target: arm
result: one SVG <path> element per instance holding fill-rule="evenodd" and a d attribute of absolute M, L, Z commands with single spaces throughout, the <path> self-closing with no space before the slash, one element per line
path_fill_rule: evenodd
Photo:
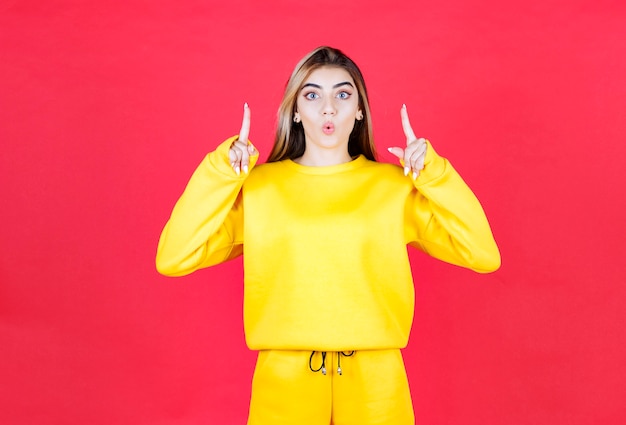
<path fill-rule="evenodd" d="M 407 242 L 432 256 L 452 264 L 469 268 L 480 273 L 487 273 L 497 270 L 500 265 L 500 255 L 485 214 L 477 198 L 448 161 L 436 153 L 427 140 L 427 144 L 424 166 L 414 184 L 416 190 L 412 192 L 405 208 L 405 225 Z"/>
<path fill-rule="evenodd" d="M 237 173 L 233 168 L 229 155 L 233 143 L 237 140 L 236 136 L 221 144 L 215 151 L 208 154 L 194 172 L 186 188 L 174 208 L 171 215 L 162 232 L 157 249 L 156 264 L 157 270 L 164 275 L 179 276 L 188 274 L 196 270 L 223 262 L 242 254 L 243 214 L 241 196 L 241 189 L 247 173 Z M 254 165 L 258 156 L 251 156 L 250 165 Z"/>
<path fill-rule="evenodd" d="M 408 176 L 411 171 L 414 187 L 405 207 L 405 238 L 408 243 L 441 260 L 483 273 L 495 271 L 500 267 L 500 255 L 485 214 L 477 198 L 448 161 L 438 155 L 426 139 L 416 138 L 410 124 L 405 105 L 401 111 L 402 124 L 407 141 L 406 148 L 393 147 L 388 150 L 398 157 L 404 167 L 404 173 Z"/>

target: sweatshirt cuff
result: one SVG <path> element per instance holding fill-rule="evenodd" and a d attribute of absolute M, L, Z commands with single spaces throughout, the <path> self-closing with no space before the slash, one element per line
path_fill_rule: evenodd
<path fill-rule="evenodd" d="M 215 169 L 217 171 L 222 174 L 235 179 L 245 179 L 246 175 L 242 170 L 238 176 L 237 174 L 231 165 L 229 155 L 230 146 L 238 139 L 238 135 L 234 136 L 229 138 L 223 142 L 212 152 L 207 155 L 208 160 Z M 250 155 L 249 164 L 249 172 L 254 167 L 258 159 L 259 155 L 258 151 L 255 155 Z"/>
<path fill-rule="evenodd" d="M 415 182 L 415 186 L 418 187 L 429 183 L 437 179 L 445 173 L 447 165 L 447 160 L 443 157 L 439 156 L 432 146 L 429 140 L 426 139 L 427 148 L 424 162 L 424 166 Z"/>

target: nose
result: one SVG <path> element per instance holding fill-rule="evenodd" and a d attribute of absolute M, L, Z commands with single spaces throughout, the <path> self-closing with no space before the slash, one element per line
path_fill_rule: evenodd
<path fill-rule="evenodd" d="M 332 97 L 327 97 L 324 101 L 323 105 L 322 106 L 322 113 L 324 116 L 329 115 L 333 115 L 336 113 L 336 109 Z"/>

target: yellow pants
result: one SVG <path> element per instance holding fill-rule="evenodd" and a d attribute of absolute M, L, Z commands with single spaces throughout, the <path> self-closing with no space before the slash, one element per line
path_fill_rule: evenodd
<path fill-rule="evenodd" d="M 397 350 L 357 351 L 350 357 L 329 351 L 322 360 L 322 353 L 317 352 L 311 357 L 311 351 L 260 351 L 258 357 L 252 385 L 252 392 L 248 425 L 414 425 L 414 417 L 408 383 L 401 353 Z M 326 375 L 322 374 L 321 365 L 324 360 Z M 339 362 L 342 374 L 338 373 Z"/>

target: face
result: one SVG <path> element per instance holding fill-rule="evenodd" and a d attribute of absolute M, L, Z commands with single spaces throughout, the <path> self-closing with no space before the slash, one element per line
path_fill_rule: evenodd
<path fill-rule="evenodd" d="M 343 153 L 347 153 L 348 141 L 356 120 L 363 118 L 359 106 L 359 98 L 355 83 L 350 75 L 346 70 L 336 67 L 323 67 L 314 70 L 305 81 L 298 95 L 296 106 L 296 117 L 300 119 L 304 129 L 307 151 L 316 150 L 336 150 Z"/>

